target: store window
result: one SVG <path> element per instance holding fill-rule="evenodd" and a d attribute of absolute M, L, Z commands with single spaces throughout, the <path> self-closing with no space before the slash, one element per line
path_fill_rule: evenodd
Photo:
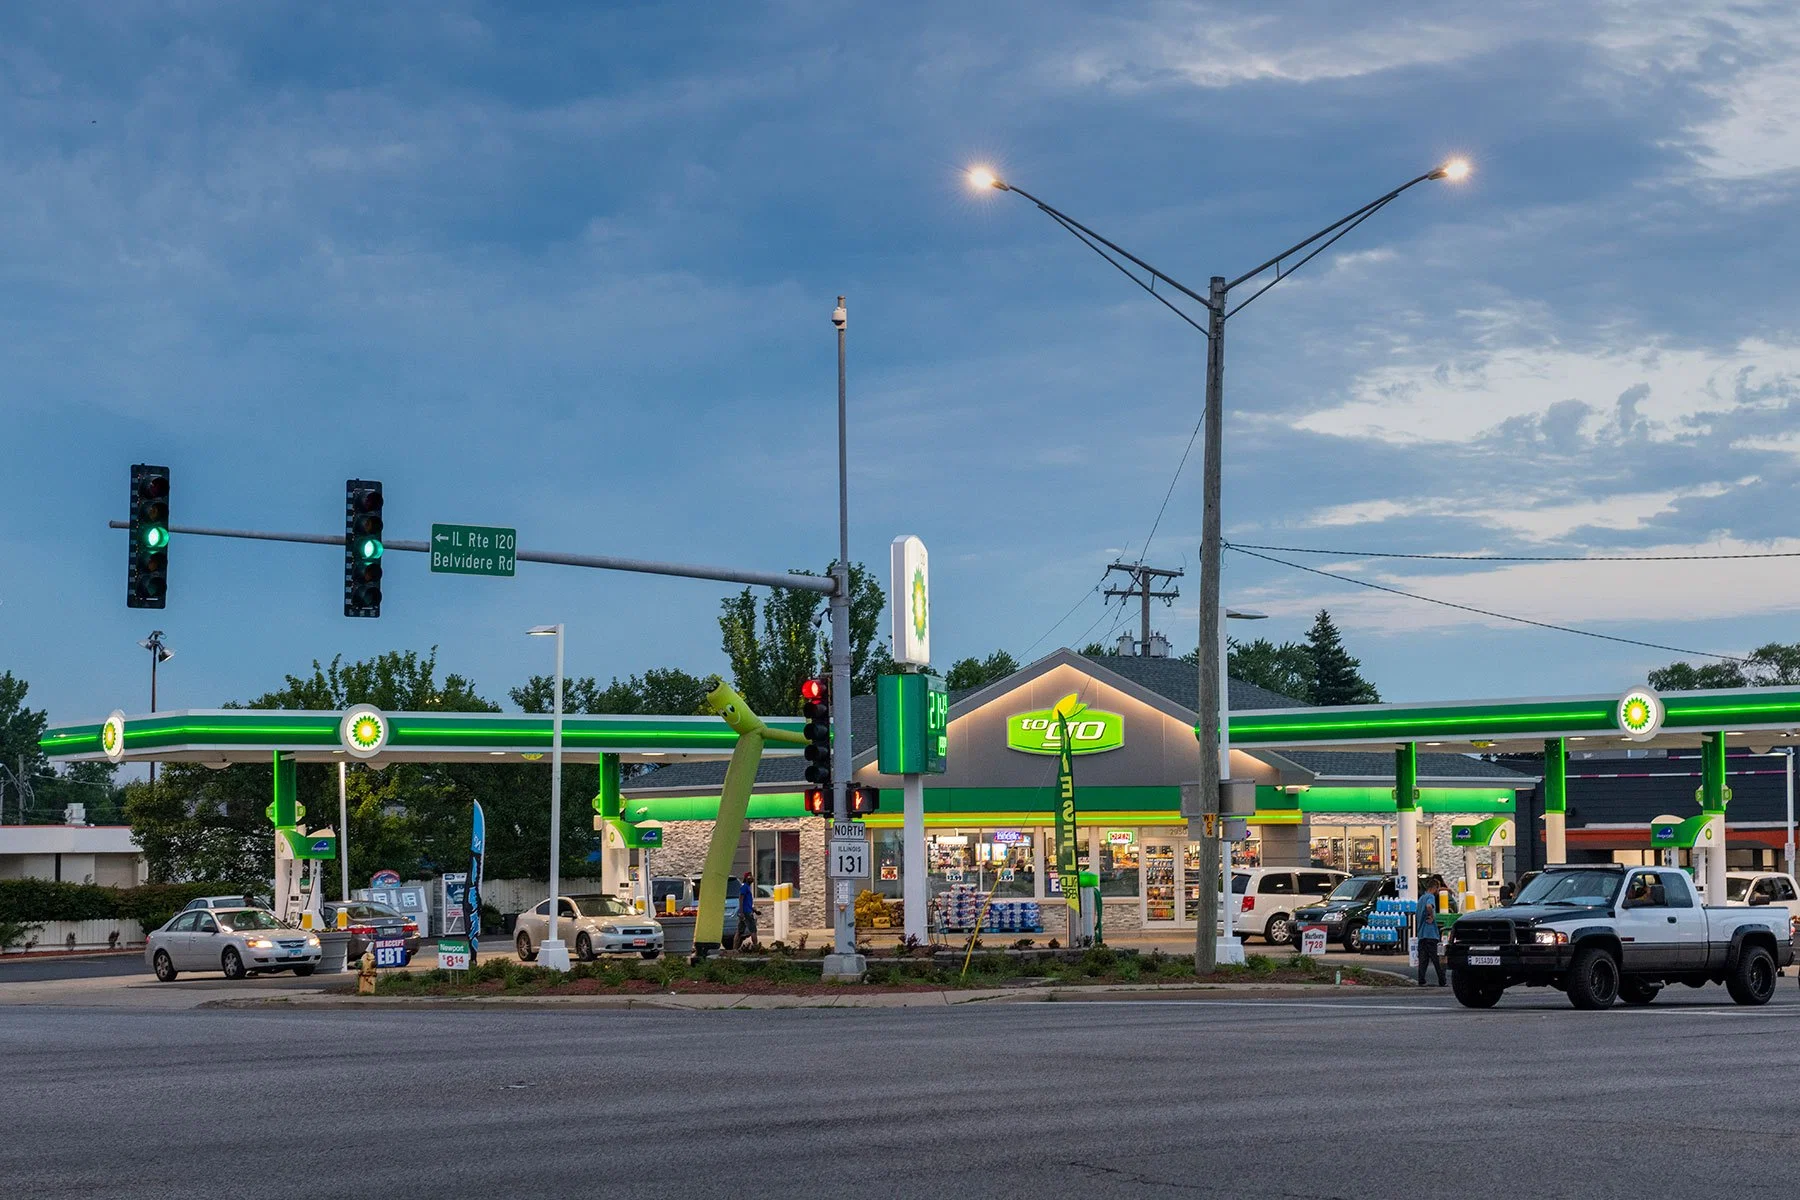
<path fill-rule="evenodd" d="M 1101 831 L 1099 881 L 1101 897 L 1138 897 L 1140 890 L 1141 858 L 1136 830 L 1111 829 Z M 1163 844 L 1159 849 L 1160 861 L 1166 860 L 1171 905 L 1173 900 L 1173 846 Z"/>
<path fill-rule="evenodd" d="M 1027 830 L 997 829 L 981 832 L 973 842 L 977 886 L 984 892 L 992 888 L 995 897 L 1029 897 L 1035 894 L 1035 871 L 1032 832 Z"/>
<path fill-rule="evenodd" d="M 798 888 L 800 881 L 800 836 L 798 830 L 751 830 L 744 833 L 744 842 L 740 844 L 739 861 L 747 859 L 758 889 L 771 888 L 777 883 L 789 883 Z"/>
<path fill-rule="evenodd" d="M 1259 867 L 1263 865 L 1263 851 L 1262 840 L 1258 837 L 1252 837 L 1244 840 L 1231 843 L 1232 851 L 1232 863 L 1234 867 L 1247 868 Z"/>
<path fill-rule="evenodd" d="M 969 835 L 959 832 L 948 831 L 939 833 L 928 833 L 926 841 L 928 892 L 933 895 L 954 887 L 974 885 L 974 861 Z"/>
<path fill-rule="evenodd" d="M 873 836 L 872 849 L 875 867 L 875 877 L 872 890 L 885 897 L 898 898 L 902 896 L 903 830 L 898 828 L 883 828 L 871 831 Z"/>

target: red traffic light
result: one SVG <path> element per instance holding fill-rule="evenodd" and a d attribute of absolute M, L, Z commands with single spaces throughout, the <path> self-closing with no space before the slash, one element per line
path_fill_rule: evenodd
<path fill-rule="evenodd" d="M 805 794 L 805 807 L 807 812 L 812 815 L 819 816 L 830 815 L 831 810 L 829 794 L 824 788 L 808 788 Z"/>
<path fill-rule="evenodd" d="M 800 693 L 803 700 L 813 702 L 821 701 L 825 694 L 825 684 L 821 679 L 811 678 L 806 680 L 801 684 Z"/>

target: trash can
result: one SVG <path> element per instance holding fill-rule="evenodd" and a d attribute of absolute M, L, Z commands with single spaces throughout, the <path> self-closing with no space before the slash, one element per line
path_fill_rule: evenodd
<path fill-rule="evenodd" d="M 696 917 L 664 915 L 656 918 L 664 931 L 664 954 L 671 956 L 684 956 L 692 953 L 694 944 Z"/>
<path fill-rule="evenodd" d="M 353 935 L 346 931 L 323 930 L 318 933 L 321 944 L 321 959 L 317 969 L 321 973 L 335 973 L 345 971 L 347 952 Z"/>

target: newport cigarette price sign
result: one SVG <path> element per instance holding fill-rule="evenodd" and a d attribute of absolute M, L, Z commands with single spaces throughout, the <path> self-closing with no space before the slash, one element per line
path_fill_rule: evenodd
<path fill-rule="evenodd" d="M 455 524 L 433 524 L 430 550 L 431 572 L 512 577 L 516 573 L 516 529 Z"/>

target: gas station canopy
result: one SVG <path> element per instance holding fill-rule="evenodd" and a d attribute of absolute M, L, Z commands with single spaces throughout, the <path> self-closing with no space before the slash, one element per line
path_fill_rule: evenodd
<path fill-rule="evenodd" d="M 1634 688 L 1622 695 L 1271 709 L 1232 714 L 1230 730 L 1233 745 L 1246 750 L 1340 746 L 1377 750 L 1414 742 L 1420 749 L 1452 753 L 1541 752 L 1547 739 L 1567 738 L 1570 751 L 1642 748 L 1651 743 L 1664 748 L 1699 748 L 1708 734 L 1724 733 L 1730 746 L 1761 750 L 1800 743 L 1800 688 L 1777 687 L 1675 692 L 1664 696 L 1648 688 Z"/>
<path fill-rule="evenodd" d="M 236 709 L 171 711 L 133 717 L 116 711 L 104 721 L 49 729 L 39 741 L 44 754 L 57 761 L 194 762 L 221 767 L 237 763 L 268 764 L 272 752 L 302 762 L 366 761 L 378 766 L 391 762 L 512 762 L 541 760 L 552 750 L 552 716 L 449 712 L 384 712 L 362 705 L 338 712 Z M 729 758 L 739 734 L 715 716 L 564 715 L 562 736 L 565 761 L 597 763 L 603 754 L 618 755 L 622 761 L 656 762 Z M 803 722 L 798 718 L 771 718 L 768 726 L 800 732 Z M 767 755 L 797 754 L 799 747 L 769 742 Z"/>

